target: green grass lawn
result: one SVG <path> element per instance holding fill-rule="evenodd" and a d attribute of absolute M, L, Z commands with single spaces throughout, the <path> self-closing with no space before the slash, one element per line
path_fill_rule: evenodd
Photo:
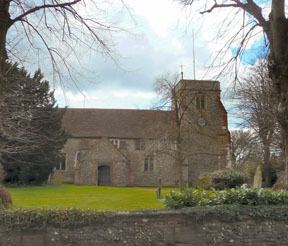
<path fill-rule="evenodd" d="M 68 185 L 61 185 L 30 187 L 8 188 L 12 196 L 13 202 L 13 208 L 30 208 L 59 209 L 67 208 L 92 209 L 100 211 L 125 211 L 132 210 L 155 209 L 163 208 L 163 203 L 155 197 L 155 188 L 136 188 L 124 187 L 126 188 L 110 187 L 84 186 Z M 172 189 L 166 188 L 162 192 L 167 194 Z"/>

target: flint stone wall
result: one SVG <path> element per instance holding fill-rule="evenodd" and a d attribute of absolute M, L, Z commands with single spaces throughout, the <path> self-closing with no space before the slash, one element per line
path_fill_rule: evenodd
<path fill-rule="evenodd" d="M 160 245 L 161 246 L 200 246 L 217 245 L 221 246 L 236 245 L 270 246 L 275 245 L 281 246 L 288 245 L 288 236 L 287 232 L 288 226 L 287 221 L 263 220 L 255 220 L 248 216 L 245 216 L 234 222 L 225 222 L 213 219 L 206 219 L 200 222 L 195 221 L 190 215 L 181 211 L 163 211 L 159 212 L 143 212 L 121 213 L 106 215 L 102 219 L 87 226 L 75 226 L 71 225 L 67 227 L 46 225 L 35 229 L 10 228 L 4 225 L 0 225 L 0 246 L 69 246 L 106 246 L 115 245 L 138 246 Z"/>

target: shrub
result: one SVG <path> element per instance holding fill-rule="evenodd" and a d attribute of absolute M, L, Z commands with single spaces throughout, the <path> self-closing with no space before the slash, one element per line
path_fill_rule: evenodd
<path fill-rule="evenodd" d="M 258 203 L 258 190 L 254 189 L 233 189 L 229 190 L 226 190 L 219 193 L 219 196 L 222 198 L 223 204 L 232 204 L 251 205 L 257 205 Z"/>
<path fill-rule="evenodd" d="M 60 172 L 55 171 L 51 174 L 50 179 L 50 184 L 59 185 L 64 183 L 64 177 L 62 173 Z M 49 179 L 47 180 L 49 181 Z"/>
<path fill-rule="evenodd" d="M 8 208 L 11 204 L 12 206 L 12 201 L 10 193 L 4 188 L 5 187 L 0 186 L 0 208 Z"/>
<path fill-rule="evenodd" d="M 184 193 L 174 192 L 165 197 L 164 203 L 166 207 L 176 209 L 185 207 L 204 206 L 211 206 L 227 204 L 240 205 L 248 205 L 252 206 L 261 205 L 288 205 L 288 191 L 274 191 L 270 189 L 245 189 L 242 188 L 238 189 L 234 189 L 219 191 L 196 190 L 198 189 L 186 190 Z"/>
<path fill-rule="evenodd" d="M 197 182 L 195 186 L 195 188 L 202 189 L 211 189 L 211 188 L 213 185 L 211 177 L 208 175 L 204 175 L 206 176 L 201 177 Z"/>
<path fill-rule="evenodd" d="M 279 176 L 277 180 L 274 184 L 272 188 L 274 190 L 288 190 L 288 184 L 286 184 L 286 180 L 285 176 L 286 176 L 284 172 L 282 172 Z"/>
<path fill-rule="evenodd" d="M 274 190 L 288 190 L 288 184 L 282 183 L 275 183 L 272 188 Z"/>
<path fill-rule="evenodd" d="M 165 206 L 169 208 L 173 208 L 176 209 L 186 207 L 204 206 L 208 205 L 212 205 L 217 202 L 215 201 L 217 194 L 217 192 L 212 190 L 207 190 L 189 189 L 191 190 L 186 190 L 182 193 L 174 191 L 171 191 L 169 195 L 165 197 L 164 202 Z"/>
<path fill-rule="evenodd" d="M 223 190 L 229 188 L 234 188 L 239 187 L 248 181 L 248 177 L 244 174 L 241 172 L 230 169 L 226 169 L 222 170 L 216 171 L 204 176 L 197 181 L 196 187 L 202 189 L 210 189 Z"/>
<path fill-rule="evenodd" d="M 190 192 L 178 193 L 180 192 L 171 191 L 169 195 L 169 196 L 166 197 L 164 201 L 166 207 L 172 208 L 176 209 L 184 207 L 193 207 L 197 205 L 198 201 L 195 195 L 194 197 L 191 191 L 191 194 Z"/>

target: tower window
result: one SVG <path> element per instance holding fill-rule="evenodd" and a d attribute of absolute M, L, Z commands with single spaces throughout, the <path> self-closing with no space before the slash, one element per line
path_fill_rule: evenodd
<path fill-rule="evenodd" d="M 202 110 L 205 109 L 205 96 L 203 95 L 200 95 L 196 96 L 196 107 L 198 110 Z"/>

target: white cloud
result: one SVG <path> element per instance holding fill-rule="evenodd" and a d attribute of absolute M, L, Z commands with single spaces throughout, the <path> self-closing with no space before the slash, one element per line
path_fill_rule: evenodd
<path fill-rule="evenodd" d="M 216 67 L 208 69 L 218 52 L 228 41 L 231 36 L 242 25 L 242 14 L 234 15 L 234 9 L 228 9 L 216 11 L 210 14 L 200 15 L 199 10 L 204 1 L 195 1 L 194 8 L 184 11 L 177 1 L 169 0 L 148 0 L 144 1 L 136 0 L 125 0 L 133 16 L 134 22 L 125 9 L 119 5 L 119 1 L 107 0 L 97 0 L 93 2 L 107 11 L 95 10 L 94 6 L 79 9 L 92 17 L 97 12 L 97 17 L 111 22 L 127 29 L 132 33 L 116 33 L 113 38 L 115 49 L 120 57 L 115 65 L 113 61 L 99 55 L 93 56 L 90 50 L 77 49 L 78 57 L 81 61 L 82 67 L 78 66 L 77 60 L 71 56 L 66 57 L 78 69 L 78 73 L 73 75 L 76 80 L 81 82 L 77 85 L 83 93 L 79 92 L 67 76 L 65 83 L 65 94 L 57 88 L 56 93 L 57 102 L 62 106 L 81 107 L 124 108 L 149 108 L 157 98 L 153 90 L 153 83 L 156 77 L 167 72 L 180 72 L 180 64 L 184 65 L 184 75 L 185 79 L 193 78 L 193 59 L 192 30 L 195 30 L 196 79 L 214 79 L 219 72 L 219 65 L 229 60 L 233 56 L 230 50 L 217 59 Z M 221 79 L 221 85 L 224 92 L 233 80 L 230 74 L 226 74 Z M 49 80 L 52 80 L 51 69 L 52 68 L 46 64 L 40 64 Z M 220 29 L 226 18 L 234 20 L 230 24 L 230 29 Z M 228 108 L 231 102 L 225 100 Z M 37 61 L 33 67 L 38 66 Z"/>
<path fill-rule="evenodd" d="M 141 16 L 148 20 L 148 22 L 155 33 L 156 34 L 161 37 L 166 37 L 168 33 L 173 27 L 177 23 L 177 19 L 180 15 L 181 11 L 179 6 L 176 1 L 168 0 L 149 0 L 143 1 L 135 0 L 131 0 L 127 2 L 131 7 L 136 16 Z"/>
<path fill-rule="evenodd" d="M 122 90 L 124 89 L 107 91 L 108 90 L 94 90 L 78 92 L 66 91 L 63 97 L 63 92 L 58 88 L 55 92 L 55 96 L 58 100 L 57 101 L 61 107 L 67 106 L 71 108 L 79 108 L 83 107 L 88 108 L 95 108 L 93 107 L 102 108 L 134 108 L 143 109 L 152 107 L 153 101 L 157 99 L 157 95 L 152 92 L 147 92 L 138 90 Z"/>

